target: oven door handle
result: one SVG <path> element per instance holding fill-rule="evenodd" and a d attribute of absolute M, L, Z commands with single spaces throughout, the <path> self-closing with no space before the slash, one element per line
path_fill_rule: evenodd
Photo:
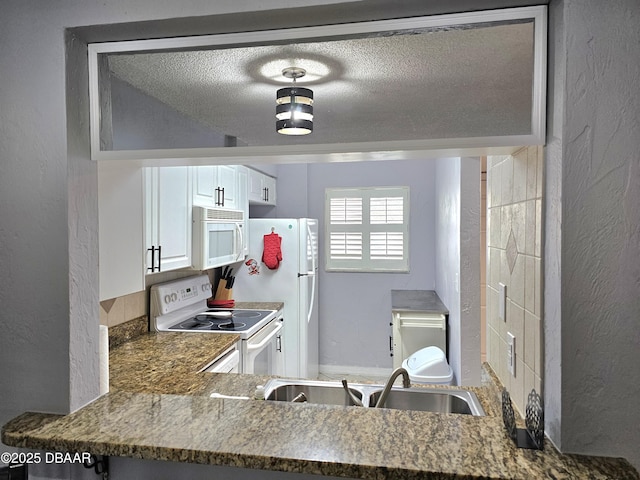
<path fill-rule="evenodd" d="M 282 322 L 276 321 L 277 325 L 274 327 L 272 332 L 264 339 L 260 343 L 253 345 L 247 345 L 247 351 L 250 352 L 261 349 L 270 342 L 273 338 L 283 327 Z"/>

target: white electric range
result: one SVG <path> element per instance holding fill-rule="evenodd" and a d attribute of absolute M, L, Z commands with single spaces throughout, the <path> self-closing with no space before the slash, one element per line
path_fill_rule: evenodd
<path fill-rule="evenodd" d="M 282 337 L 282 319 L 275 310 L 209 308 L 206 300 L 212 296 L 212 287 L 208 275 L 198 275 L 151 286 L 150 296 L 150 324 L 152 329 L 159 332 L 169 332 L 235 334 L 241 336 L 238 348 L 234 348 L 222 355 L 207 371 L 217 372 L 221 371 L 268 375 L 279 375 L 282 371 L 281 359 Z M 234 362 L 233 357 L 237 358 L 237 369 L 228 369 Z"/>

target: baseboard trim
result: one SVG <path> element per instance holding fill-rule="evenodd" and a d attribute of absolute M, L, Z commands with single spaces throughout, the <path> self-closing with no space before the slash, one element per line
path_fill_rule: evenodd
<path fill-rule="evenodd" d="M 392 373 L 392 368 L 374 367 L 349 366 L 341 365 L 321 365 L 319 367 L 319 373 L 328 375 L 329 376 L 345 374 L 352 376 L 375 377 L 387 377 Z"/>

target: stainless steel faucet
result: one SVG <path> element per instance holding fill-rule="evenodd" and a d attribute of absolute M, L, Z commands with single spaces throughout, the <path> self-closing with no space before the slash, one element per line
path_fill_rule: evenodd
<path fill-rule="evenodd" d="M 403 375 L 403 388 L 410 388 L 410 379 L 407 370 L 401 367 L 397 367 L 393 372 L 387 381 L 383 390 L 375 406 L 377 408 L 383 408 L 385 403 L 393 385 L 398 376 Z"/>

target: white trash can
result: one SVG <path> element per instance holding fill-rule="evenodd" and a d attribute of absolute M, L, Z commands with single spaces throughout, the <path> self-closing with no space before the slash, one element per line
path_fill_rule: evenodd
<path fill-rule="evenodd" d="M 453 371 L 446 359 L 444 352 L 439 348 L 434 346 L 430 346 L 417 351 L 402 362 L 402 367 L 406 369 L 412 383 L 423 384 L 453 385 Z"/>

